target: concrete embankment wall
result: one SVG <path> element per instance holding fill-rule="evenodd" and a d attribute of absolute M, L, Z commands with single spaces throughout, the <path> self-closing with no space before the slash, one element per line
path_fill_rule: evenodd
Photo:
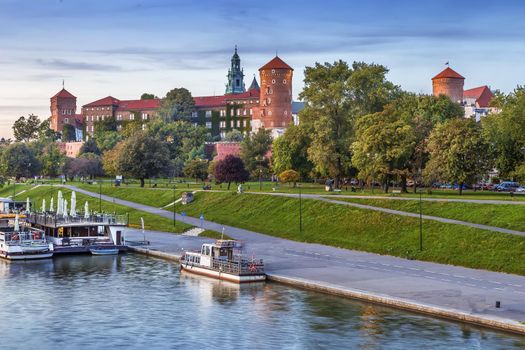
<path fill-rule="evenodd" d="M 267 274 L 268 280 L 296 287 L 358 300 L 423 314 L 446 319 L 468 323 L 489 328 L 525 335 L 525 325 L 511 320 L 472 315 L 452 309 L 449 309 L 422 304 L 417 303 L 392 297 L 358 290 L 349 289 L 331 285 L 318 283 L 306 280 L 287 277 L 274 274 Z M 170 253 L 145 248 L 135 247 L 129 247 L 129 251 L 135 252 L 146 255 L 178 262 L 180 261 L 180 256 Z"/>

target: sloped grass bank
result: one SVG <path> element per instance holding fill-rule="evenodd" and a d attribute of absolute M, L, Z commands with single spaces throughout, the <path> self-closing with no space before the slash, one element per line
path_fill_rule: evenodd
<path fill-rule="evenodd" d="M 452 202 L 436 202 L 422 201 L 422 214 L 465 221 L 475 223 L 517 230 L 525 231 L 525 205 L 487 204 Z M 337 198 L 337 200 L 379 207 L 409 212 L 415 213 L 419 213 L 419 201 L 381 199 L 341 198 Z"/>
<path fill-rule="evenodd" d="M 487 231 L 456 225 L 428 221 L 424 221 L 423 241 L 424 249 L 419 252 L 419 223 L 417 219 L 360 209 L 313 200 L 302 200 L 303 232 L 299 232 L 299 200 L 294 198 L 228 193 L 210 193 L 198 192 L 194 203 L 183 207 L 188 214 L 197 217 L 202 213 L 209 220 L 293 240 L 315 243 L 401 257 L 525 275 L 525 237 Z"/>

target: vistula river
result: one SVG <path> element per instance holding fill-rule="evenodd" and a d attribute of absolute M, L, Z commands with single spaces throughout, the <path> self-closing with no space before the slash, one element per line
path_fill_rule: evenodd
<path fill-rule="evenodd" d="M 0 262 L 0 349 L 7 349 L 221 349 L 442 349 L 525 349 L 525 338 L 339 298 L 292 288 L 273 283 L 240 286 L 179 273 L 176 263 L 131 254 L 116 256 L 87 256 L 59 257 L 52 260 L 20 263 Z"/>

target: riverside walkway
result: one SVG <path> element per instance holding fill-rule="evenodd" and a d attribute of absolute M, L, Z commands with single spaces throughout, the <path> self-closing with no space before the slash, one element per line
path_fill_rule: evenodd
<path fill-rule="evenodd" d="M 392 306 L 525 334 L 525 277 L 521 276 L 411 260 L 314 244 L 292 241 L 192 217 L 177 215 L 177 220 L 192 225 L 219 232 L 224 228 L 227 235 L 245 242 L 247 253 L 265 260 L 269 278 L 283 283 L 365 300 Z M 185 236 L 160 232 L 146 232 L 146 239 L 152 243 L 146 248 L 152 254 L 177 257 L 185 250 L 198 248 L 205 238 Z M 103 195 L 102 199 L 168 218 L 173 218 L 173 212 Z M 129 230 L 125 238 L 129 240 L 143 240 L 140 230 Z M 100 194 L 69 186 L 65 186 L 75 191 L 98 198 Z M 501 301 L 501 308 L 495 308 L 496 301 Z"/>

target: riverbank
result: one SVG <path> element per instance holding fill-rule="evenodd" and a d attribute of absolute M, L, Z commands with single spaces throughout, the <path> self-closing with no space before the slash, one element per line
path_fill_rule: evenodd
<path fill-rule="evenodd" d="M 523 301 L 525 281 L 524 277 L 429 263 L 410 261 L 402 259 L 278 239 L 261 235 L 244 236 L 227 231 L 232 236 L 245 239 L 247 253 L 257 252 L 257 256 L 265 260 L 269 280 L 297 287 L 364 301 L 396 308 L 499 330 L 525 335 L 525 305 Z M 147 232 L 147 240 L 151 242 L 150 246 L 134 247 L 130 250 L 147 255 L 177 261 L 184 251 L 198 249 L 203 242 L 211 241 L 210 239 L 169 235 L 158 232 Z M 130 231 L 127 235 L 128 239 L 140 239 L 142 233 Z M 501 309 L 495 309 L 495 301 L 501 301 Z"/>

